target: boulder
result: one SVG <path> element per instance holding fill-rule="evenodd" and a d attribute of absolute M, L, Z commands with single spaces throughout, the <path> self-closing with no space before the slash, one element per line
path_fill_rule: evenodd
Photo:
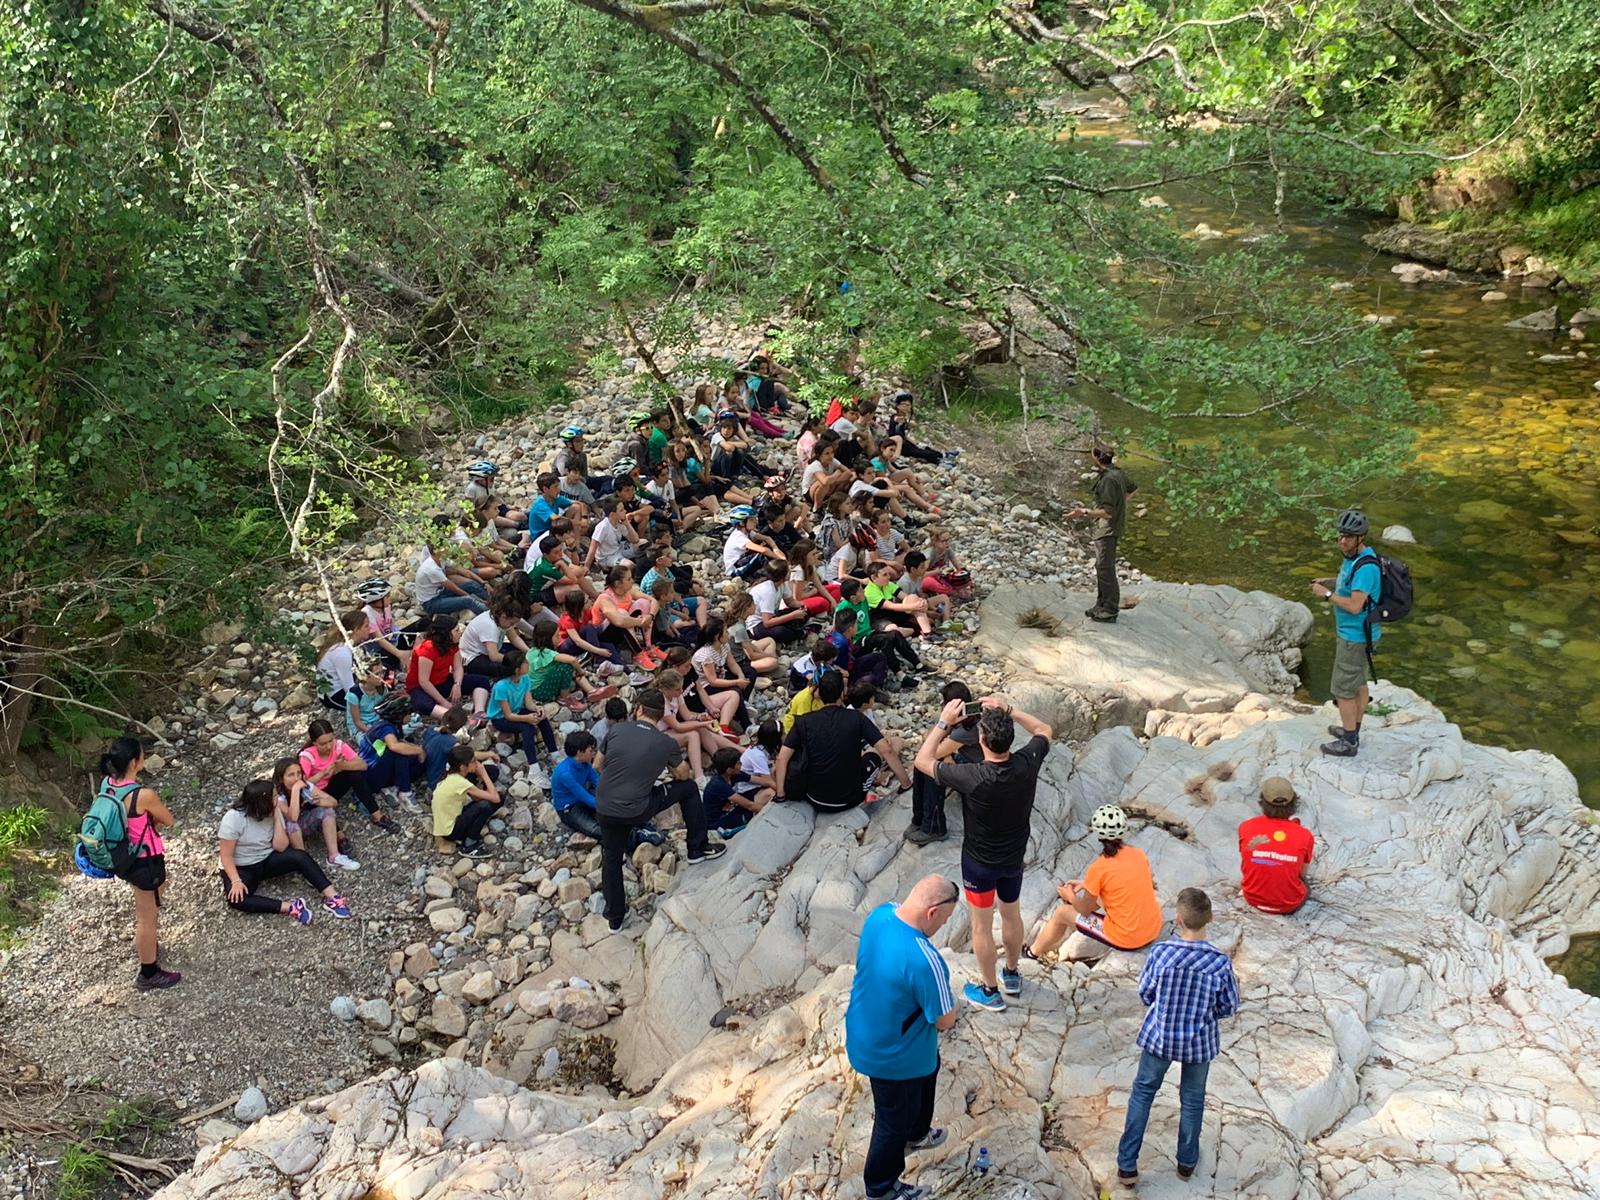
<path fill-rule="evenodd" d="M 459 1037 L 466 1032 L 468 1021 L 466 1011 L 460 1003 L 446 996 L 439 995 L 434 997 L 431 1010 L 431 1022 L 433 1029 L 445 1037 Z"/>
<path fill-rule="evenodd" d="M 1569 320 L 1569 325 L 1577 327 L 1600 322 L 1600 308 L 1592 307 L 1585 307 L 1576 311 Z"/>
<path fill-rule="evenodd" d="M 236 1120 L 244 1124 L 249 1124 L 266 1116 L 269 1110 L 268 1102 L 263 1092 L 258 1087 L 250 1086 L 244 1088 L 234 1107 L 234 1115 Z"/>
<path fill-rule="evenodd" d="M 364 1026 L 374 1030 L 387 1030 L 393 1022 L 393 1015 L 389 1004 L 381 998 L 370 998 L 360 1003 L 357 1007 L 358 1016 Z"/>
<path fill-rule="evenodd" d="M 584 1029 L 592 1029 L 604 1024 L 610 1018 L 605 1002 L 592 989 L 567 987 L 555 990 L 551 995 L 550 1013 L 556 1020 Z"/>
<path fill-rule="evenodd" d="M 428 914 L 429 923 L 434 932 L 444 934 L 457 932 L 467 924 L 467 916 L 463 909 L 453 906 L 435 910 Z"/>
<path fill-rule="evenodd" d="M 1403 525 L 1392 525 L 1384 528 L 1380 535 L 1382 541 L 1397 544 L 1416 544 L 1416 538 L 1410 529 Z"/>
<path fill-rule="evenodd" d="M 1554 332 L 1560 325 L 1558 306 L 1552 305 L 1505 323 L 1505 328 L 1513 330 L 1537 332 Z"/>
<path fill-rule="evenodd" d="M 1460 271 L 1487 273 L 1501 271 L 1500 253 L 1496 236 L 1490 233 L 1449 231 L 1403 221 L 1398 221 L 1363 237 L 1363 242 L 1376 249 L 1399 258 Z"/>

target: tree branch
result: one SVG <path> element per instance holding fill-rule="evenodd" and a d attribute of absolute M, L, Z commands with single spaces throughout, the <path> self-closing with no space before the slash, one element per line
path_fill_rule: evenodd
<path fill-rule="evenodd" d="M 830 198 L 837 198 L 836 184 L 795 133 L 776 113 L 760 91 L 726 59 L 672 27 L 672 16 L 659 17 L 629 0 L 568 0 L 635 27 L 670 44 L 695 61 L 709 68 L 730 85 L 737 89 L 778 138 L 785 148 L 804 168 L 821 191 Z"/>
<path fill-rule="evenodd" d="M 436 75 L 439 56 L 450 28 L 450 19 L 435 16 L 417 0 L 404 0 L 407 6 L 434 34 L 434 39 L 429 51 L 429 63 L 426 82 L 426 94 L 432 97 L 435 93 Z"/>

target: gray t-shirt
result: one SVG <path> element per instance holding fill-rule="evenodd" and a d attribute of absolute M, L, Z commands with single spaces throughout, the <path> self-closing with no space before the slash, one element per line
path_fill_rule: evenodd
<path fill-rule="evenodd" d="M 639 720 L 630 720 L 612 725 L 599 747 L 604 759 L 596 794 L 598 815 L 615 820 L 640 820 L 647 816 L 652 789 L 663 771 L 683 760 L 685 752 L 672 737 Z"/>
<path fill-rule="evenodd" d="M 222 818 L 219 829 L 219 839 L 237 841 L 234 855 L 237 866 L 251 866 L 261 862 L 272 853 L 275 821 L 272 817 L 261 820 L 250 819 L 242 810 L 235 808 L 227 811 Z"/>

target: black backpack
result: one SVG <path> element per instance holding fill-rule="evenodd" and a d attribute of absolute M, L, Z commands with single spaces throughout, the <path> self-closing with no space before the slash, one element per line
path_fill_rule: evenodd
<path fill-rule="evenodd" d="M 1368 598 L 1366 616 L 1367 621 L 1388 624 L 1402 620 L 1412 612 L 1414 598 L 1413 581 L 1409 567 L 1403 561 L 1379 554 L 1369 549 L 1356 559 L 1351 569 L 1352 573 L 1367 561 L 1377 563 L 1380 573 L 1380 589 L 1377 595 Z"/>

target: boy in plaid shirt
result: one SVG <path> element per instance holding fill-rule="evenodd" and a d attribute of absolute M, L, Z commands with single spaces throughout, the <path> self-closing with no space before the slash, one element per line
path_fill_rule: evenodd
<path fill-rule="evenodd" d="M 1138 1181 L 1137 1165 L 1152 1101 L 1172 1063 L 1180 1063 L 1180 1114 L 1176 1160 L 1179 1178 L 1189 1179 L 1197 1165 L 1209 1063 L 1219 1054 L 1218 1018 L 1234 1015 L 1239 1005 L 1238 987 L 1228 955 L 1205 940 L 1204 932 L 1212 917 L 1212 906 L 1204 890 L 1188 887 L 1179 893 L 1176 908 L 1176 936 L 1152 948 L 1140 976 L 1139 995 L 1149 1008 L 1136 1038 L 1142 1053 L 1118 1150 L 1118 1180 L 1130 1188 Z"/>

